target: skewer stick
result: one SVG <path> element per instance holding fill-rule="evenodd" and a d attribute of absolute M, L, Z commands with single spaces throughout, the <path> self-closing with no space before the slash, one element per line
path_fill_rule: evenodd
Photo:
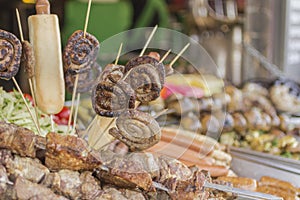
<path fill-rule="evenodd" d="M 143 55 L 151 40 L 154 35 L 154 34 L 156 31 L 158 27 L 158 25 L 156 25 L 152 31 L 149 37 L 142 50 L 139 56 L 140 57 Z"/>
<path fill-rule="evenodd" d="M 68 124 L 67 133 L 69 133 L 70 128 L 71 124 L 72 116 L 74 105 L 76 93 L 77 83 L 78 85 L 79 74 L 76 74 L 75 81 L 73 89 L 72 99 L 72 103 L 70 111 L 70 115 L 69 117 Z"/>
<path fill-rule="evenodd" d="M 123 43 L 121 43 L 119 48 L 117 56 L 115 61 L 115 65 L 117 65 L 121 52 L 122 51 Z"/>
<path fill-rule="evenodd" d="M 38 133 L 40 134 L 41 133 L 40 128 L 40 127 L 37 108 L 36 103 L 35 93 L 33 87 L 32 79 L 30 78 L 27 80 L 29 81 L 29 85 L 31 94 L 32 94 L 34 107 L 36 120 L 34 123 L 36 123 Z M 22 42 L 24 41 L 22 25 L 21 24 L 20 15 L 18 9 L 19 8 L 16 8 L 16 12 L 17 20 L 20 36 L 20 38 Z M 16 84 L 17 83 L 14 77 L 13 80 Z"/>
<path fill-rule="evenodd" d="M 19 13 L 18 8 L 16 8 L 16 13 L 18 26 L 21 40 L 23 43 L 24 40 L 23 33 L 22 29 L 23 31 L 22 27 Z"/>
<path fill-rule="evenodd" d="M 51 131 L 54 132 L 54 123 L 53 114 L 50 115 L 51 125 Z"/>
<path fill-rule="evenodd" d="M 32 113 L 26 100 L 21 89 L 18 84 L 15 78 L 13 76 L 12 79 L 18 91 L 21 95 L 23 102 L 24 102 L 27 109 L 32 119 L 37 130 L 40 135 L 41 135 L 41 133 L 39 127 L 38 127 L 35 119 L 33 113 Z"/>
<path fill-rule="evenodd" d="M 86 36 L 87 28 L 89 19 L 90 11 L 92 0 L 89 0 L 88 5 L 86 16 L 85 20 L 84 33 L 84 38 Z"/>
<path fill-rule="evenodd" d="M 100 140 L 103 136 L 105 132 L 109 129 L 114 122 L 115 120 L 115 118 L 112 118 L 111 120 L 105 128 L 103 132 L 98 136 L 100 137 L 95 138 L 91 138 L 91 140 L 96 140 L 92 146 L 93 149 L 95 146 Z M 96 115 L 88 127 L 86 131 L 86 134 L 84 135 L 89 135 L 91 134 L 90 130 L 93 124 L 96 123 L 99 118 L 98 119 L 98 115 Z M 119 58 L 122 50 L 123 44 L 124 43 L 121 43 L 119 48 L 117 56 L 115 61 L 115 65 L 119 64 L 118 63 Z M 127 78 L 125 77 L 127 76 L 123 77 L 123 79 Z M 92 135 L 94 135 L 93 133 Z"/>
<path fill-rule="evenodd" d="M 72 117 L 73 113 L 75 98 L 76 93 L 77 89 L 78 82 L 79 78 L 79 74 L 77 72 L 75 79 L 73 90 L 71 106 L 69 119 L 68 122 L 68 127 L 67 132 L 68 134 L 70 129 Z M 90 12 L 90 11 L 92 0 L 89 0 L 88 5 L 86 16 L 85 20 L 84 31 L 83 37 L 85 38 L 86 36 L 87 28 L 89 20 Z M 76 113 L 73 115 L 75 116 L 78 114 Z M 73 126 L 76 124 L 75 122 Z M 80 100 L 79 98 L 78 103 Z M 80 95 L 79 96 L 80 98 Z"/>
<path fill-rule="evenodd" d="M 163 59 L 160 59 L 159 63 L 162 63 L 167 57 L 170 53 L 171 51 L 171 49 L 169 49 L 164 55 L 162 58 Z"/>
<path fill-rule="evenodd" d="M 171 62 L 169 66 L 172 67 L 173 65 L 185 51 L 190 45 L 190 43 L 188 43 L 178 54 Z"/>
<path fill-rule="evenodd" d="M 80 97 L 80 93 L 78 93 L 77 98 L 77 102 L 75 110 L 74 118 L 73 123 L 73 127 L 72 132 L 75 132 L 75 129 L 77 120 L 79 105 Z"/>

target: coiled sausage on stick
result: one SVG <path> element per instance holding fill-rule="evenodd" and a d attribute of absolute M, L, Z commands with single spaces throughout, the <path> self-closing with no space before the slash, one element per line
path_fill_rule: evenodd
<path fill-rule="evenodd" d="M 21 43 L 17 37 L 11 33 L 8 32 L 0 29 L 0 78 L 3 79 L 8 80 L 15 76 L 17 73 L 19 69 L 22 51 L 22 47 Z"/>

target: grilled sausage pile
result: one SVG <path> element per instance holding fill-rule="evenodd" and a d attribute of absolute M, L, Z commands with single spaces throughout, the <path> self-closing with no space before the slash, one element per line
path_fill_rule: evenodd
<path fill-rule="evenodd" d="M 155 119 L 151 115 L 135 110 L 136 102 L 146 103 L 154 100 L 159 97 L 160 93 L 165 81 L 165 76 L 164 65 L 158 61 L 159 57 L 157 59 L 150 56 L 143 56 L 131 59 L 125 66 L 109 64 L 105 68 L 100 76 L 100 81 L 94 89 L 92 93 L 92 104 L 95 111 L 98 115 L 106 117 L 118 117 L 116 123 L 117 128 L 112 128 L 108 131 L 111 135 L 125 143 L 132 150 L 144 150 L 156 144 L 160 139 L 161 134 L 159 126 Z"/>

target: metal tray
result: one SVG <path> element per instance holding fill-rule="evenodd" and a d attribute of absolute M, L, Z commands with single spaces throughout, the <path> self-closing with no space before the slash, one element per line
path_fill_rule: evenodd
<path fill-rule="evenodd" d="M 290 159 L 265 153 L 255 151 L 247 149 L 242 148 L 230 147 L 230 153 L 233 157 L 231 165 L 232 170 L 239 176 L 249 177 L 258 180 L 263 176 L 271 176 L 282 180 L 287 181 L 293 184 L 297 187 L 300 187 L 300 161 Z"/>

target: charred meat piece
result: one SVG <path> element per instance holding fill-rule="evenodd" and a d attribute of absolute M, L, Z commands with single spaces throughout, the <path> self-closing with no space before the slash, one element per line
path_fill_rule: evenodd
<path fill-rule="evenodd" d="M 28 78 L 30 78 L 34 77 L 34 73 L 35 59 L 32 45 L 27 41 L 25 39 L 22 43 L 22 52 L 21 63 L 20 65 L 24 68 L 26 75 L 27 73 Z"/>
<path fill-rule="evenodd" d="M 190 179 L 186 180 L 180 180 L 177 182 L 176 189 L 171 193 L 170 194 L 171 199 L 178 200 L 184 199 L 186 200 L 203 199 L 207 199 L 209 196 L 209 192 L 205 191 L 203 186 L 205 181 L 207 181 L 206 178 L 205 174 L 198 170 L 193 171 L 193 175 Z"/>
<path fill-rule="evenodd" d="M 36 200 L 47 200 L 51 199 L 60 200 L 67 200 L 65 197 L 57 195 L 50 190 L 50 189 L 38 184 L 34 183 L 31 182 L 21 177 L 18 177 L 15 183 L 14 188 L 14 189 L 16 193 L 17 199 L 31 200 L 35 199 Z"/>
<path fill-rule="evenodd" d="M 8 162 L 12 160 L 13 158 L 11 151 L 6 149 L 0 149 L 0 165 L 4 165 L 5 166 Z"/>
<path fill-rule="evenodd" d="M 123 112 L 129 109 L 134 109 L 135 105 L 135 98 L 136 100 L 135 94 L 133 90 L 129 84 L 121 80 L 116 83 L 116 84 L 108 82 L 100 81 L 94 89 L 92 95 L 92 103 L 94 111 L 98 114 L 102 116 L 110 117 L 114 117 L 119 115 Z"/>
<path fill-rule="evenodd" d="M 96 180 L 96 178 L 92 176 L 92 172 L 86 171 L 85 171 L 80 174 L 76 171 L 66 170 L 59 170 L 61 171 L 48 174 L 41 184 L 43 185 L 50 188 L 57 194 L 63 195 L 71 199 L 83 199 L 87 200 L 94 199 L 102 193 L 99 183 L 100 182 Z"/>
<path fill-rule="evenodd" d="M 30 130 L 16 125 L 3 122 L 0 122 L 0 148 L 5 148 L 10 150 L 14 153 L 16 153 L 22 156 L 35 157 L 36 157 L 36 150 L 35 146 L 36 138 L 35 134 Z"/>
<path fill-rule="evenodd" d="M 109 64 L 104 68 L 104 69 L 100 76 L 100 80 L 103 81 L 107 82 L 116 83 L 123 78 L 124 74 L 125 67 L 121 65 Z"/>
<path fill-rule="evenodd" d="M 7 171 L 9 175 L 11 180 L 16 180 L 16 178 L 20 176 L 30 181 L 35 183 L 39 183 L 49 172 L 48 168 L 41 164 L 39 160 L 26 157 L 20 157 L 16 155 L 15 155 L 14 159 L 10 161 L 6 164 Z"/>
<path fill-rule="evenodd" d="M 125 71 L 126 77 L 125 81 L 129 83 L 136 93 L 137 99 L 141 102 L 149 102 L 159 97 L 160 93 L 165 81 L 165 70 L 164 65 L 154 58 L 150 56 L 144 55 L 146 56 L 137 57 L 130 60 L 125 66 Z"/>
<path fill-rule="evenodd" d="M 81 186 L 80 176 L 79 172 L 75 171 L 67 170 L 61 170 L 57 173 L 59 178 L 57 179 L 60 181 L 57 181 L 58 185 L 56 186 L 59 186 L 53 189 L 57 192 L 57 193 L 69 198 L 70 199 L 77 199 L 81 198 L 80 186 Z"/>
<path fill-rule="evenodd" d="M 116 123 L 117 128 L 114 127 L 109 130 L 109 134 L 118 139 L 124 143 L 132 150 L 143 150 L 148 148 L 159 142 L 161 135 L 161 131 L 159 125 L 153 117 L 147 113 L 141 112 L 137 110 L 129 110 L 124 112 L 117 118 Z"/>
<path fill-rule="evenodd" d="M 75 136 L 67 135 L 61 135 L 54 133 L 48 133 L 46 137 L 47 141 L 46 152 L 46 157 L 45 162 L 47 167 L 52 170 L 64 169 L 77 170 L 92 170 L 98 167 L 101 163 L 101 162 L 94 151 L 89 152 L 87 144 L 84 140 Z"/>
<path fill-rule="evenodd" d="M 124 158 L 117 158 L 112 160 L 108 163 L 105 165 L 107 169 L 100 168 L 96 175 L 99 179 L 104 181 L 105 182 L 113 184 L 119 187 L 127 188 L 131 188 L 132 189 L 137 188 L 137 187 L 147 191 L 153 190 L 152 185 L 152 179 L 150 175 L 147 171 L 144 170 L 144 166 L 143 166 L 139 163 L 133 160 L 129 160 L 123 157 Z"/>
<path fill-rule="evenodd" d="M 160 171 L 160 176 L 157 181 L 167 187 L 171 191 L 169 194 L 172 199 L 185 199 L 189 200 L 196 199 L 201 197 L 205 199 L 208 197 L 208 193 L 204 191 L 203 185 L 205 181 L 211 181 L 207 179 L 210 177 L 202 172 L 196 167 L 189 168 L 185 165 L 175 159 L 170 158 L 163 156 L 159 157 Z"/>
<path fill-rule="evenodd" d="M 135 67 L 128 71 L 124 80 L 131 85 L 131 86 L 134 90 L 136 94 L 137 100 L 143 103 L 146 103 L 152 101 L 156 99 L 160 96 L 160 92 L 163 86 L 161 82 L 160 77 L 155 67 L 154 67 L 150 64 L 142 64 L 140 65 Z"/>
<path fill-rule="evenodd" d="M 159 177 L 160 171 L 159 165 L 158 162 L 159 161 L 157 157 L 150 153 L 142 152 L 133 152 L 129 154 L 127 154 L 126 159 L 130 161 L 139 163 L 142 167 L 143 165 L 143 169 L 151 175 L 152 179 L 158 177 Z"/>
<path fill-rule="evenodd" d="M 84 73 L 90 70 L 94 62 L 96 61 L 100 46 L 99 47 L 99 42 L 96 37 L 88 33 L 85 33 L 81 30 L 77 30 L 72 34 L 68 40 L 65 48 L 63 54 L 64 72 L 68 71 L 72 74 Z"/>
<path fill-rule="evenodd" d="M 3 79 L 8 80 L 15 76 L 19 70 L 20 63 L 21 59 L 22 49 L 22 45 L 19 39 L 13 34 L 9 32 L 0 29 L 0 78 Z"/>
<path fill-rule="evenodd" d="M 160 183 L 162 183 L 171 190 L 173 190 L 175 189 L 171 182 L 169 181 L 175 178 L 177 180 L 188 180 L 192 175 L 192 173 L 190 169 L 185 165 L 179 161 L 175 159 L 164 156 L 160 156 L 158 159 L 158 163 L 160 168 L 160 174 L 158 179 L 156 180 Z M 169 184 L 164 184 L 167 183 Z"/>
<path fill-rule="evenodd" d="M 92 176 L 92 172 L 84 171 L 86 172 L 84 172 L 80 174 L 81 188 L 80 188 L 82 196 L 82 199 L 90 200 L 91 199 L 96 199 L 102 192 L 99 183 L 100 182 L 96 180 L 94 176 Z"/>
<path fill-rule="evenodd" d="M 131 69 L 140 66 L 138 65 L 149 64 L 156 68 L 160 78 L 160 81 L 163 87 L 165 79 L 165 73 L 163 64 L 161 63 L 156 59 L 150 56 L 146 55 L 138 57 L 137 57 L 130 60 L 125 66 L 125 73 L 126 73 L 131 70 Z"/>

